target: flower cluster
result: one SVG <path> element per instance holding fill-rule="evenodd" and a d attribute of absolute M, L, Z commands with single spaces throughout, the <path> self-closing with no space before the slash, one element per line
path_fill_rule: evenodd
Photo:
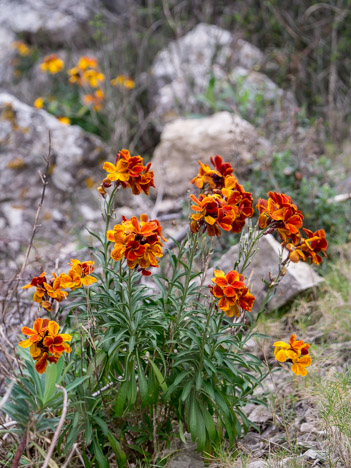
<path fill-rule="evenodd" d="M 43 61 L 40 65 L 40 69 L 45 72 L 47 72 L 51 74 L 55 74 L 61 71 L 64 67 L 64 61 L 61 59 L 55 54 L 52 54 L 45 57 L 44 57 Z"/>
<path fill-rule="evenodd" d="M 237 233 L 241 231 L 247 218 L 253 216 L 253 201 L 251 193 L 245 191 L 243 186 L 239 184 L 236 178 L 233 174 L 233 169 L 230 163 L 224 162 L 220 156 L 216 155 L 215 158 L 211 157 L 211 162 L 215 169 L 213 169 L 199 161 L 200 166 L 200 170 L 198 174 L 191 182 L 204 191 L 197 198 L 193 193 L 190 197 L 194 203 L 191 208 L 197 212 L 192 215 L 191 232 L 198 232 L 201 228 L 211 236 L 220 236 L 221 230 Z"/>
<path fill-rule="evenodd" d="M 73 84 L 78 84 L 79 86 L 83 86 L 88 85 L 94 88 L 98 88 L 100 84 L 105 81 L 105 75 L 100 71 L 97 59 L 90 57 L 85 56 L 80 58 L 76 66 L 72 68 L 68 71 L 69 77 L 69 82 Z"/>
<path fill-rule="evenodd" d="M 103 107 L 103 103 L 105 98 L 105 94 L 100 85 L 105 81 L 105 75 L 100 71 L 97 59 L 92 57 L 84 56 L 79 58 L 79 60 L 76 66 L 75 66 L 68 71 L 69 78 L 69 82 L 84 88 L 93 88 L 93 92 L 84 95 L 83 99 L 83 103 L 88 106 L 92 106 L 95 111 L 100 111 Z"/>
<path fill-rule="evenodd" d="M 45 372 L 48 362 L 56 364 L 63 352 L 70 353 L 72 349 L 67 343 L 72 339 L 71 335 L 65 333 L 59 334 L 59 325 L 54 321 L 49 321 L 49 319 L 38 318 L 33 325 L 33 329 L 26 327 L 22 327 L 22 334 L 29 336 L 29 338 L 18 343 L 23 348 L 30 348 L 30 353 L 34 360 L 36 361 L 35 368 L 40 375 Z"/>
<path fill-rule="evenodd" d="M 143 214 L 140 217 L 140 224 L 136 216 L 128 220 L 124 216 L 122 223 L 114 226 L 113 230 L 107 231 L 107 239 L 115 244 L 110 256 L 117 262 L 125 258 L 130 269 L 134 269 L 138 265 L 140 270 L 144 276 L 148 276 L 152 273 L 146 269 L 152 267 L 158 267 L 158 258 L 162 257 L 163 253 L 162 249 L 163 245 L 162 240 L 167 241 L 162 235 L 162 229 L 158 220 L 148 220 L 147 215 Z"/>
<path fill-rule="evenodd" d="M 98 188 L 98 191 L 104 196 L 107 194 L 105 189 L 111 186 L 114 181 L 117 187 L 120 185 L 124 188 L 130 187 L 134 195 L 139 195 L 142 191 L 147 195 L 149 195 L 149 188 L 154 186 L 154 173 L 150 169 L 151 163 L 148 163 L 145 167 L 143 164 L 143 158 L 140 156 L 131 156 L 129 151 L 123 148 L 116 156 L 116 160 L 115 164 L 108 162 L 104 162 L 103 169 L 108 173 L 106 177 Z"/>
<path fill-rule="evenodd" d="M 98 89 L 92 94 L 86 94 L 83 98 L 83 103 L 88 106 L 92 106 L 95 111 L 99 111 L 102 110 L 105 97 L 105 93 L 100 89 Z"/>
<path fill-rule="evenodd" d="M 28 45 L 21 41 L 15 41 L 12 43 L 12 47 L 17 51 L 20 56 L 25 57 L 26 57 L 31 54 L 32 51 Z"/>
<path fill-rule="evenodd" d="M 268 192 L 269 200 L 259 199 L 257 205 L 260 214 L 258 223 L 261 229 L 268 228 L 266 233 L 277 231 L 281 238 L 284 245 L 290 252 L 289 259 L 296 263 L 301 260 L 305 261 L 310 258 L 311 263 L 321 264 L 322 258 L 317 254 L 321 251 L 326 258 L 326 250 L 328 246 L 324 230 L 319 230 L 314 233 L 308 229 L 302 228 L 308 238 L 302 238 L 300 230 L 303 225 L 304 216 L 294 203 L 290 197 L 282 193 L 272 192 Z"/>
<path fill-rule="evenodd" d="M 245 286 L 245 277 L 234 270 L 229 271 L 226 275 L 222 270 L 214 270 L 215 278 L 211 279 L 215 284 L 210 291 L 215 298 L 220 298 L 218 305 L 219 309 L 223 310 L 228 317 L 240 316 L 240 308 L 247 311 L 251 311 L 255 298 L 249 291 L 248 287 Z"/>
<path fill-rule="evenodd" d="M 82 286 L 88 286 L 98 280 L 90 275 L 94 271 L 93 261 L 80 262 L 80 261 L 72 258 L 70 264 L 72 267 L 68 274 L 62 273 L 58 276 L 54 273 L 51 279 L 47 280 L 45 272 L 41 273 L 38 277 L 34 277 L 29 284 L 22 287 L 24 289 L 35 287 L 36 290 L 33 296 L 33 300 L 46 310 L 51 312 L 54 301 L 60 303 L 67 297 L 68 293 L 63 290 L 68 288 L 72 290 Z"/>
<path fill-rule="evenodd" d="M 113 86 L 118 86 L 123 87 L 127 89 L 133 89 L 135 86 L 135 82 L 133 79 L 129 78 L 124 75 L 118 75 L 118 76 L 110 81 L 110 84 Z"/>
<path fill-rule="evenodd" d="M 324 229 L 313 232 L 310 230 L 302 228 L 308 238 L 303 238 L 301 237 L 296 245 L 289 243 L 286 245 L 287 249 L 291 252 L 289 257 L 292 262 L 296 263 L 300 260 L 305 261 L 309 258 L 310 259 L 310 263 L 321 264 L 322 258 L 318 253 L 322 252 L 325 257 L 327 257 L 326 252 L 327 246 L 328 248 L 328 243 L 325 237 L 325 233 Z"/>
<path fill-rule="evenodd" d="M 279 362 L 285 362 L 287 361 L 292 363 L 291 371 L 297 375 L 306 376 L 307 372 L 306 367 L 310 366 L 312 362 L 309 352 L 310 344 L 305 343 L 301 340 L 297 341 L 296 338 L 296 334 L 292 334 L 290 338 L 289 343 L 282 341 L 275 342 L 273 346 L 275 347 L 274 353 L 275 359 Z"/>

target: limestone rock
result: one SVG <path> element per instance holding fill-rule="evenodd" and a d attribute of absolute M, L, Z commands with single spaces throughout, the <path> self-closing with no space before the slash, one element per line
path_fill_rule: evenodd
<path fill-rule="evenodd" d="M 162 188 L 164 195 L 172 198 L 181 196 L 193 187 L 189 182 L 198 172 L 199 167 L 197 162 L 199 158 L 205 163 L 209 163 L 210 156 L 217 154 L 232 163 L 234 167 L 247 164 L 259 153 L 269 153 L 270 145 L 268 141 L 260 136 L 252 125 L 237 115 L 226 112 L 219 112 L 210 117 L 194 119 L 178 119 L 166 125 L 161 135 L 161 141 L 155 150 L 152 161 L 155 174 L 155 185 Z"/>
<path fill-rule="evenodd" d="M 254 312 L 258 312 L 267 292 L 267 288 L 262 280 L 268 280 L 269 273 L 273 276 L 277 274 L 279 258 L 281 247 L 280 243 L 274 239 L 273 235 L 264 235 L 258 243 L 259 250 L 253 258 L 253 261 L 245 271 L 244 274 L 247 279 L 250 291 L 256 298 L 253 309 Z M 317 274 L 310 265 L 304 262 L 300 262 L 296 264 L 291 262 L 288 267 L 286 275 L 282 279 L 273 298 L 267 305 L 268 311 L 282 306 L 302 292 L 306 290 L 319 285 L 324 281 L 322 277 Z M 238 256 L 238 245 L 234 245 L 215 263 L 219 268 L 226 272 L 231 271 Z M 207 272 L 207 281 L 209 285 L 213 276 L 213 267 Z M 287 253 L 285 251 L 284 258 Z"/>
<path fill-rule="evenodd" d="M 89 21 L 95 13 L 94 9 L 98 4 L 97 0 L 87 0 L 83 2 L 77 2 L 74 0 L 60 0 L 60 2 L 53 0 L 0 0 L 0 28 L 23 36 L 37 43 L 40 42 L 47 44 L 68 44 L 82 45 L 87 37 L 86 33 L 89 26 Z"/>
<path fill-rule="evenodd" d="M 17 251 L 27 245 L 32 228 L 41 193 L 42 185 L 38 171 L 43 172 L 45 165 L 43 158 L 48 153 L 49 135 L 50 130 L 52 143 L 50 176 L 40 220 L 46 227 L 38 229 L 38 239 L 49 244 L 64 238 L 63 233 L 74 226 L 87 226 L 87 222 L 93 223 L 100 219 L 99 197 L 95 189 L 104 173 L 96 175 L 96 169 L 107 156 L 102 143 L 97 137 L 84 132 L 79 126 L 66 126 L 45 111 L 30 107 L 9 94 L 3 92 L 0 96 L 0 142 L 2 149 L 0 156 L 0 181 L 1 199 L 0 218 L 2 218 L 2 242 L 9 247 L 3 252 Z"/>
<path fill-rule="evenodd" d="M 200 24 L 184 36 L 176 41 L 170 43 L 168 47 L 159 52 L 154 61 L 151 72 L 153 83 L 152 100 L 156 125 L 162 130 L 164 124 L 186 114 L 202 112 L 205 95 L 208 89 L 210 81 L 214 79 L 213 88 L 213 106 L 218 109 L 233 109 L 238 112 L 244 117 L 256 122 L 258 117 L 263 117 L 272 112 L 277 121 L 281 116 L 281 107 L 296 107 L 296 103 L 291 94 L 286 93 L 262 73 L 258 73 L 264 58 L 262 53 L 257 47 L 214 25 Z"/>

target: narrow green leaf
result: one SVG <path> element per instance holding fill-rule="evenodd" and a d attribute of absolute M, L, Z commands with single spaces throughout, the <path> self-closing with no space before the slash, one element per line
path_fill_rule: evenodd
<path fill-rule="evenodd" d="M 119 442 L 114 436 L 112 433 L 108 433 L 107 437 L 111 445 L 111 447 L 115 455 L 118 466 L 118 468 L 123 468 L 127 466 L 127 457 L 124 451 L 123 451 Z"/>
<path fill-rule="evenodd" d="M 127 396 L 128 386 L 128 382 L 123 382 L 125 383 L 122 383 L 118 392 L 116 400 L 114 410 L 116 418 L 117 417 L 122 417 Z"/>
<path fill-rule="evenodd" d="M 163 391 L 166 392 L 168 387 L 163 376 L 158 368 L 154 362 L 150 359 L 149 359 L 156 377 Z"/>
<path fill-rule="evenodd" d="M 92 446 L 93 444 L 93 451 L 99 468 L 109 468 L 109 464 L 107 459 L 103 453 L 103 451 L 102 451 L 98 441 L 95 440 L 97 439 L 93 439 Z"/>
<path fill-rule="evenodd" d="M 55 385 L 57 381 L 57 371 L 56 364 L 52 363 L 49 363 L 46 370 L 45 375 L 45 383 L 43 399 L 43 405 L 45 406 L 52 396 L 55 391 Z"/>

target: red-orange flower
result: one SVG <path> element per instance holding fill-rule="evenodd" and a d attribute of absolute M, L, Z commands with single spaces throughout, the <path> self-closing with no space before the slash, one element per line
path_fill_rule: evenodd
<path fill-rule="evenodd" d="M 291 239 L 293 244 L 297 244 L 300 236 L 299 230 L 302 226 L 304 217 L 295 204 L 294 205 L 291 198 L 283 193 L 269 192 L 269 200 L 259 199 L 257 205 L 260 214 L 259 219 L 259 227 L 264 228 L 270 226 L 272 231 L 277 230 L 282 238 L 283 242 L 288 242 L 288 239 Z"/>
<path fill-rule="evenodd" d="M 200 169 L 198 175 L 190 181 L 201 189 L 207 189 L 197 199 L 194 195 L 190 196 L 196 205 L 192 205 L 192 210 L 201 212 L 192 216 L 191 228 L 192 232 L 198 232 L 205 222 L 207 225 L 205 228 L 210 236 L 219 236 L 221 232 L 220 228 L 224 230 L 231 231 L 236 233 L 241 232 L 247 218 L 253 216 L 253 202 L 251 193 L 245 191 L 243 186 L 239 184 L 236 178 L 233 174 L 233 168 L 230 163 L 224 162 L 221 156 L 217 155 L 209 159 L 214 167 L 213 169 L 199 161 Z M 230 229 L 227 223 L 231 224 Z"/>
<path fill-rule="evenodd" d="M 44 272 L 37 277 L 34 277 L 30 283 L 22 287 L 22 289 L 27 289 L 33 287 L 37 288 L 33 296 L 33 300 L 41 305 L 45 310 L 51 311 L 53 302 L 55 300 L 60 303 L 67 295 L 67 292 L 63 291 L 62 292 L 61 275 L 58 278 L 54 272 L 53 277 L 48 281 L 46 278 L 46 273 Z"/>
<path fill-rule="evenodd" d="M 154 182 L 154 173 L 150 169 L 151 163 L 148 163 L 145 167 L 143 164 L 143 158 L 140 156 L 131 156 L 128 150 L 124 149 L 116 155 L 116 163 L 115 165 L 109 162 L 105 162 L 103 167 L 108 174 L 106 178 L 98 189 L 103 196 L 105 195 L 105 188 L 109 186 L 105 181 L 108 180 L 112 182 L 116 182 L 116 186 L 120 185 L 124 188 L 131 187 L 133 195 L 139 195 L 142 191 L 148 196 L 150 187 L 155 187 Z"/>
<path fill-rule="evenodd" d="M 47 319 L 38 318 L 33 325 L 33 329 L 26 327 L 22 327 L 22 333 L 30 337 L 23 341 L 19 342 L 19 346 L 23 348 L 30 348 L 30 354 L 36 362 L 35 367 L 37 372 L 41 374 L 45 372 L 48 362 L 56 363 L 63 352 L 70 353 L 72 348 L 67 343 L 73 338 L 68 334 L 59 334 L 59 325 L 54 321 L 50 321 Z"/>
<path fill-rule="evenodd" d="M 238 213 L 237 208 L 229 205 L 221 195 L 217 194 L 208 195 L 200 194 L 198 198 L 193 194 L 189 196 L 194 203 L 191 207 L 196 213 L 192 215 L 191 230 L 193 232 L 198 232 L 202 227 L 211 236 L 219 236 L 221 233 L 220 228 L 226 231 L 230 231 L 234 220 Z"/>
<path fill-rule="evenodd" d="M 214 270 L 215 277 L 211 280 L 216 284 L 211 288 L 211 292 L 216 298 L 220 298 L 218 305 L 219 308 L 224 311 L 227 316 L 232 317 L 234 316 L 239 317 L 241 308 L 247 311 L 251 311 L 255 298 L 249 291 L 248 287 L 245 286 L 245 277 L 234 270 L 229 271 L 226 275 L 222 270 Z"/>
<path fill-rule="evenodd" d="M 322 257 L 318 253 L 322 252 L 325 257 L 327 257 L 326 250 L 328 246 L 328 243 L 325 237 L 325 233 L 324 229 L 313 232 L 307 229 L 303 228 L 303 230 L 307 236 L 307 238 L 301 238 L 296 246 L 290 243 L 286 245 L 287 248 L 290 252 L 289 259 L 295 263 L 299 262 L 300 260 L 305 261 L 309 258 L 311 263 L 320 264 L 322 261 Z"/>
<path fill-rule="evenodd" d="M 128 220 L 124 216 L 122 223 L 114 226 L 113 230 L 108 230 L 107 235 L 108 240 L 115 243 L 111 256 L 115 261 L 119 261 L 125 258 L 129 268 L 133 269 L 138 265 L 143 275 L 148 275 L 151 273 L 145 269 L 151 267 L 158 267 L 158 258 L 163 256 L 162 246 L 163 246 L 161 239 L 166 241 L 162 234 L 162 229 L 158 220 L 148 220 L 147 215 L 143 214 L 140 217 L 140 222 L 135 216 Z"/>
<path fill-rule="evenodd" d="M 197 176 L 191 180 L 191 183 L 195 185 L 201 189 L 207 184 L 210 189 L 220 189 L 224 187 L 225 183 L 225 179 L 233 174 L 233 169 L 230 163 L 224 162 L 221 156 L 217 155 L 213 158 L 211 156 L 210 160 L 215 169 L 211 169 L 208 165 L 204 164 L 199 160 L 200 169 Z"/>

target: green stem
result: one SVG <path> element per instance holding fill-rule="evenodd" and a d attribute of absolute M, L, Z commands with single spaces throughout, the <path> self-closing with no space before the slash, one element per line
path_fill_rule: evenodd
<path fill-rule="evenodd" d="M 174 327 L 172 329 L 170 337 L 172 341 L 173 340 L 180 322 L 184 309 L 186 300 L 188 295 L 188 291 L 190 283 L 192 272 L 192 267 L 198 244 L 198 234 L 192 235 L 192 244 L 190 248 L 190 255 L 187 268 L 185 282 L 183 292 L 182 300 L 174 323 Z"/>
<path fill-rule="evenodd" d="M 128 301 L 128 307 L 130 323 L 130 330 L 132 335 L 134 335 L 134 331 L 132 326 L 133 320 L 133 310 L 132 291 L 132 271 L 129 267 L 128 269 L 128 281 L 127 285 Z"/>
<path fill-rule="evenodd" d="M 204 330 L 202 336 L 202 341 L 201 346 L 200 357 L 199 372 L 201 373 L 203 368 L 204 354 L 205 341 L 206 343 L 207 341 L 207 332 L 210 321 L 212 314 L 213 308 L 213 304 L 212 304 L 209 311 L 207 315 L 207 318 Z"/>
<path fill-rule="evenodd" d="M 108 242 L 107 237 L 107 232 L 109 229 L 109 224 L 114 210 L 113 205 L 115 195 L 119 187 L 114 187 L 113 191 L 112 191 L 107 203 L 105 211 L 105 226 L 104 249 L 104 253 L 105 269 L 107 269 L 109 264 L 110 258 L 108 255 L 109 240 Z"/>

